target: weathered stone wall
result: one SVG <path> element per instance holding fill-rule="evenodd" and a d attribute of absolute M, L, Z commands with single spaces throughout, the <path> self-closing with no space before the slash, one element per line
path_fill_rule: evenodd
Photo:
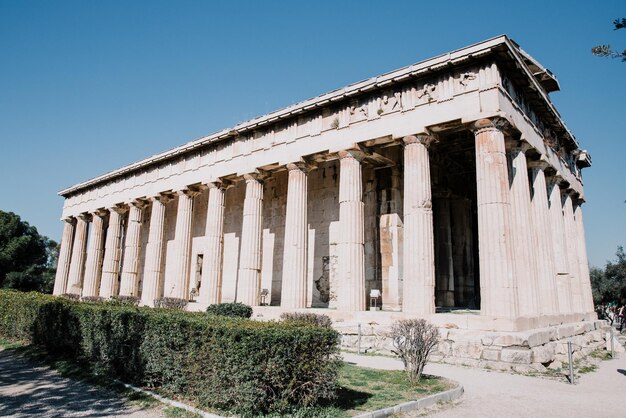
<path fill-rule="evenodd" d="M 573 344 L 573 361 L 581 359 L 593 351 L 605 346 L 606 323 L 597 320 L 567 324 L 519 332 L 494 332 L 449 328 L 440 328 L 441 341 L 436 351 L 431 354 L 430 361 L 499 370 L 513 370 L 519 372 L 545 372 L 546 368 L 557 369 L 568 361 L 567 343 L 570 339 Z M 390 354 L 393 347 L 391 339 L 387 337 L 389 326 L 381 326 L 373 324 L 362 324 L 361 329 L 361 352 Z M 356 351 L 359 338 L 358 326 L 338 323 L 336 327 L 342 334 L 342 348 Z"/>

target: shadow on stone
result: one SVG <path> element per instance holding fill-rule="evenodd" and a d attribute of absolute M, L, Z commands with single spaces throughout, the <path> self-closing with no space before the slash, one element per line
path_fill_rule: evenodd
<path fill-rule="evenodd" d="M 626 370 L 622 369 L 617 369 L 617 372 L 625 376 L 626 376 Z"/>

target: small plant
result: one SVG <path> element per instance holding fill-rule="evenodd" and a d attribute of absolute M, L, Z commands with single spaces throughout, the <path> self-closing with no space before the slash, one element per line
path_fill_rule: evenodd
<path fill-rule="evenodd" d="M 333 119 L 330 126 L 332 127 L 330 128 L 337 129 L 339 126 L 339 120 L 337 117 Z"/>
<path fill-rule="evenodd" d="M 378 116 L 379 115 L 382 115 L 384 112 L 385 111 L 381 108 L 380 107 L 377 111 Z"/>
<path fill-rule="evenodd" d="M 326 315 L 317 314 L 313 313 L 291 312 L 286 312 L 281 314 L 280 318 L 283 322 L 292 323 L 301 323 L 316 326 L 328 328 L 332 328 L 332 322 L 331 318 Z"/>
<path fill-rule="evenodd" d="M 409 380 L 412 385 L 416 385 L 419 381 L 422 375 L 423 369 L 430 353 L 439 341 L 439 331 L 434 325 L 422 319 L 406 319 L 397 321 L 393 325 L 390 334 L 395 350 L 392 350 L 402 361 Z"/>
<path fill-rule="evenodd" d="M 208 306 L 206 312 L 212 315 L 232 317 L 249 318 L 252 316 L 253 311 L 252 307 L 249 306 L 242 303 L 235 302 L 233 303 L 225 303 L 215 304 Z"/>
<path fill-rule="evenodd" d="M 160 308 L 184 310 L 188 304 L 188 301 L 184 299 L 169 297 L 164 297 L 155 301 L 155 307 Z"/>

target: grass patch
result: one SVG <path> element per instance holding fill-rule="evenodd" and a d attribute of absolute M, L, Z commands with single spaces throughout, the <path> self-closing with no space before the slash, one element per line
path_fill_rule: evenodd
<path fill-rule="evenodd" d="M 611 355 L 609 351 L 598 349 L 599 350 L 595 350 L 589 354 L 590 356 L 591 357 L 602 360 L 609 360 L 611 359 Z"/>
<path fill-rule="evenodd" d="M 163 410 L 164 417 L 169 418 L 197 418 L 201 417 L 200 415 L 193 413 L 181 408 L 173 407 L 168 407 Z"/>
<path fill-rule="evenodd" d="M 0 337 L 0 349 L 14 349 L 22 347 L 28 344 L 22 341 L 16 341 L 10 340 Z"/>

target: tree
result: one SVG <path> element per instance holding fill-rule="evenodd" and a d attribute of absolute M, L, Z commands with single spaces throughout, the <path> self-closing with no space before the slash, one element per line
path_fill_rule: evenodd
<path fill-rule="evenodd" d="M 600 57 L 621 58 L 622 61 L 626 61 L 626 50 L 621 52 L 617 51 L 611 49 L 610 45 L 599 45 L 592 48 L 592 54 Z M 614 20 L 613 25 L 615 30 L 626 28 L 626 18 L 621 18 Z"/>
<path fill-rule="evenodd" d="M 604 269 L 593 268 L 591 271 L 591 279 L 592 291 L 595 305 L 606 305 L 610 303 L 626 304 L 626 254 L 623 247 L 619 246 L 616 253 L 617 260 L 613 261 L 608 261 Z"/>
<path fill-rule="evenodd" d="M 23 221 L 15 213 L 0 211 L 0 287 L 11 288 L 27 291 L 33 290 L 47 293 L 51 293 L 53 289 L 59 246 L 56 242 L 39 234 L 36 228 Z"/>

